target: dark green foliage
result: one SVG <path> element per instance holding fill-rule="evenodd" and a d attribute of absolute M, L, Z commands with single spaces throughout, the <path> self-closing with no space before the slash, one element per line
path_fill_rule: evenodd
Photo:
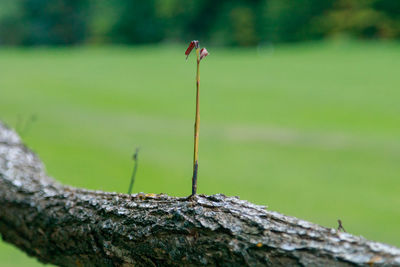
<path fill-rule="evenodd" d="M 400 6 L 399 1 L 377 0 L 360 1 L 354 0 L 339 0 L 334 2 L 334 4 L 331 9 L 329 9 L 323 17 L 319 17 L 315 22 L 314 29 L 323 35 L 328 36 L 346 35 L 355 37 L 361 39 L 392 39 L 400 37 Z"/>
<path fill-rule="evenodd" d="M 266 6 L 265 15 L 266 32 L 267 40 L 279 42 L 286 42 L 308 40 L 320 38 L 324 36 L 315 31 L 313 22 L 320 17 L 324 17 L 324 15 L 328 10 L 332 8 L 334 0 L 326 0 L 322 1 L 316 0 L 298 0 L 294 1 L 286 0 L 270 0 Z"/>
<path fill-rule="evenodd" d="M 152 43 L 161 41 L 164 37 L 164 28 L 162 23 L 162 19 L 157 13 L 155 0 L 132 0 L 130 1 L 123 1 L 120 11 L 119 18 L 111 31 L 111 35 L 115 37 L 115 42 L 130 43 Z"/>
<path fill-rule="evenodd" d="M 122 43 L 131 44 L 154 43 L 165 41 L 176 41 L 180 42 L 195 39 L 216 45 L 241 46 L 252 46 L 267 42 L 289 42 L 345 36 L 362 39 L 398 39 L 400 35 L 400 2 L 396 0 L 298 0 L 294 1 L 286 0 L 223 0 L 219 1 L 207 0 L 194 1 L 178 0 L 111 0 L 107 1 L 85 0 L 1 0 L 0 5 L 0 44 L 17 45 L 65 45 L 85 42 L 94 43 Z"/>
<path fill-rule="evenodd" d="M 0 32 L 1 34 L 0 41 L 7 44 L 38 45 L 66 45 L 80 43 L 87 37 L 86 25 L 88 20 L 87 15 L 87 1 L 83 0 L 21 0 L 18 13 L 11 16 L 3 15 L 4 17 L 0 22 Z"/>

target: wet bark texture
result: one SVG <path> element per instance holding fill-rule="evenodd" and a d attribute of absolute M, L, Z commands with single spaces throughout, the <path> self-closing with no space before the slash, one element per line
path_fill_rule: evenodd
<path fill-rule="evenodd" d="M 205 265 L 210 266 L 347 266 L 361 265 L 390 266 L 400 265 L 400 250 L 385 244 L 368 241 L 363 238 L 323 227 L 293 217 L 289 217 L 239 199 L 222 195 L 198 196 L 192 199 L 172 197 L 166 195 L 138 194 L 129 195 L 86 190 L 61 185 L 46 175 L 43 164 L 34 153 L 24 146 L 16 133 L 0 122 L 0 232 L 3 239 L 43 262 L 64 266 L 162 266 L 166 265 L 187 266 Z"/>

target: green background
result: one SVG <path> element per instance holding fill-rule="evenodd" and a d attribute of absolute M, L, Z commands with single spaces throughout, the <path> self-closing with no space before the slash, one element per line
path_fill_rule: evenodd
<path fill-rule="evenodd" d="M 339 217 L 348 232 L 374 240 L 400 246 L 399 180 L 400 166 L 400 43 L 356 43 L 338 42 L 334 43 L 307 43 L 299 45 L 261 46 L 256 48 L 228 49 L 208 47 L 210 54 L 201 64 L 201 108 L 198 193 L 235 195 L 258 204 L 267 205 L 269 209 L 335 228 Z M 65 184 L 99 190 L 126 192 L 133 166 L 132 155 L 136 147 L 140 147 L 139 166 L 134 192 L 165 193 L 175 196 L 190 195 L 195 93 L 195 64 L 193 55 L 186 63 L 183 54 L 186 47 L 164 46 L 143 47 L 41 48 L 30 49 L 0 48 L 0 119 L 19 130 L 26 144 L 38 154 L 45 164 L 49 174 Z M 0 266 L 32 266 L 39 264 L 8 244 L 0 243 Z M 36 119 L 27 127 L 23 126 L 33 115 Z"/>

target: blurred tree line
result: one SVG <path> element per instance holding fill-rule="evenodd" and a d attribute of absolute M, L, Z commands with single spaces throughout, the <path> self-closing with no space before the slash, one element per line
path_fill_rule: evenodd
<path fill-rule="evenodd" d="M 166 41 L 176 42 L 198 39 L 217 45 L 240 46 L 253 46 L 261 43 L 278 42 L 292 42 L 340 37 L 346 37 L 364 39 L 400 39 L 400 0 L 246 0 L 196 0 L 36 0 L 0 0 L 0 45 L 54 45 L 120 43 L 129 44 L 156 43 Z"/>

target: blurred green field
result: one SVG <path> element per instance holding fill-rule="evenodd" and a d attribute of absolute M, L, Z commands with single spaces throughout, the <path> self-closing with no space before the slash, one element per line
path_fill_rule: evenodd
<path fill-rule="evenodd" d="M 293 46 L 263 47 L 256 49 L 219 49 L 207 46 L 210 54 L 201 64 L 201 113 L 198 193 L 235 195 L 277 211 L 315 222 L 328 227 L 337 227 L 337 218 L 341 219 L 347 231 L 367 238 L 400 246 L 400 190 L 400 43 L 345 43 L 329 44 L 319 43 Z M 184 47 L 162 46 L 158 47 L 136 47 L 33 49 L 0 49 L 0 119 L 13 126 L 35 114 L 37 119 L 26 132 L 19 127 L 25 141 L 45 162 L 49 174 L 65 184 L 108 191 L 126 192 L 133 165 L 131 157 L 135 147 L 140 146 L 140 162 L 134 192 L 140 191 L 182 196 L 190 195 L 195 91 L 195 65 L 193 56 L 185 64 Z M 7 244 L 0 242 L 0 266 L 25 266 L 38 264 Z"/>

